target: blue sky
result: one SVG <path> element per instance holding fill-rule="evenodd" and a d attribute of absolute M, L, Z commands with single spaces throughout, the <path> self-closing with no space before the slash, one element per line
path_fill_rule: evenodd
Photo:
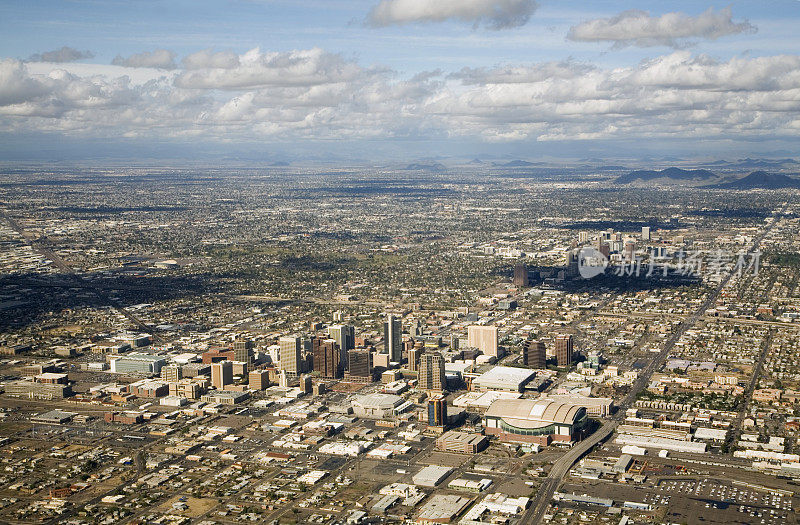
<path fill-rule="evenodd" d="M 87 154 L 105 142 L 121 155 L 127 150 L 165 157 L 165 150 L 232 153 L 263 151 L 266 157 L 298 159 L 310 149 L 321 157 L 366 159 L 372 154 L 393 158 L 437 156 L 465 157 L 476 151 L 486 155 L 579 158 L 585 154 L 623 158 L 633 150 L 655 155 L 718 156 L 739 153 L 793 155 L 800 129 L 800 2 L 785 0 L 728 3 L 492 0 L 369 0 L 119 1 L 0 2 L 0 139 L 0 159 L 36 158 L 41 152 Z"/>

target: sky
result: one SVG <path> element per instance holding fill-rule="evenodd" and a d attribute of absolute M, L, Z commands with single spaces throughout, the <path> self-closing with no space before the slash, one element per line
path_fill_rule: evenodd
<path fill-rule="evenodd" d="M 497 158 L 570 159 L 800 157 L 800 0 L 737 1 L 721 4 L 694 1 L 424 0 L 199 0 L 42 1 L 0 3 L 0 160 L 75 160 L 95 158 L 213 160 L 379 162 L 384 160 Z"/>

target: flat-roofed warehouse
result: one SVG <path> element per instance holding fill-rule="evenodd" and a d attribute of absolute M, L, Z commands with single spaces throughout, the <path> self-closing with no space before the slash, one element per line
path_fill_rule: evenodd
<path fill-rule="evenodd" d="M 473 454 L 482 451 L 488 444 L 488 439 L 484 435 L 454 430 L 451 430 L 436 439 L 436 449 L 441 450 L 469 454 Z"/>
<path fill-rule="evenodd" d="M 534 378 L 535 374 L 533 370 L 522 368 L 500 366 L 496 366 L 487 372 L 475 378 L 472 382 L 473 390 L 482 391 L 496 390 L 500 391 L 521 392 L 526 384 Z"/>
<path fill-rule="evenodd" d="M 497 436 L 501 441 L 508 442 L 534 443 L 547 446 L 553 441 L 564 442 L 578 441 L 584 437 L 589 420 L 584 407 L 565 402 L 542 399 L 537 400 L 529 399 L 507 400 L 500 399 L 492 403 L 484 416 L 484 426 L 486 434 Z"/>

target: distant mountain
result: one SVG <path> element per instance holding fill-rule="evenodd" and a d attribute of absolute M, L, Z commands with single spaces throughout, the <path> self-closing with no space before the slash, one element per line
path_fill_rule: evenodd
<path fill-rule="evenodd" d="M 517 167 L 530 167 L 538 164 L 522 160 L 514 160 L 504 163 L 494 163 L 494 166 L 499 167 L 508 167 L 512 168 Z"/>
<path fill-rule="evenodd" d="M 290 166 L 290 163 L 285 161 L 277 161 L 271 163 L 270 166 L 275 167 L 285 167 Z"/>
<path fill-rule="evenodd" d="M 763 171 L 754 171 L 748 175 L 735 181 L 706 186 L 710 188 L 729 189 L 773 189 L 800 188 L 800 179 L 790 177 L 786 175 L 770 173 Z"/>
<path fill-rule="evenodd" d="M 476 158 L 467 163 L 470 165 L 480 165 L 485 163 L 478 158 Z"/>
<path fill-rule="evenodd" d="M 618 184 L 628 184 L 636 182 L 643 182 L 667 179 L 675 181 L 687 181 L 706 180 L 716 178 L 716 175 L 711 171 L 702 169 L 698 170 L 686 170 L 675 167 L 671 167 L 660 171 L 648 170 L 637 170 L 621 176 L 614 181 Z"/>
<path fill-rule="evenodd" d="M 414 170 L 437 171 L 443 171 L 447 169 L 446 166 L 440 163 L 412 163 L 407 165 L 405 169 L 408 170 Z"/>

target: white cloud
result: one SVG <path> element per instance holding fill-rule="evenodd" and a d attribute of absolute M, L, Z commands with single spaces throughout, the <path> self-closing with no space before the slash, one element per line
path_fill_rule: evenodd
<path fill-rule="evenodd" d="M 183 72 L 175 80 L 176 85 L 184 88 L 237 90 L 271 86 L 297 86 L 314 85 L 341 82 L 352 82 L 368 73 L 353 61 L 344 59 L 341 55 L 329 53 L 319 48 L 286 52 L 262 52 L 256 48 L 238 57 L 238 66 L 229 69 L 207 68 Z"/>
<path fill-rule="evenodd" d="M 62 48 L 56 50 L 39 53 L 33 55 L 27 60 L 35 62 L 45 62 L 62 63 L 75 61 L 95 57 L 94 53 L 90 51 L 81 51 L 64 45 Z"/>
<path fill-rule="evenodd" d="M 232 52 L 228 51 L 213 52 L 212 50 L 204 50 L 185 56 L 182 60 L 183 68 L 191 70 L 197 69 L 212 68 L 229 69 L 234 68 L 240 65 L 238 55 Z"/>
<path fill-rule="evenodd" d="M 174 60 L 176 55 L 174 52 L 163 49 L 158 49 L 151 52 L 144 52 L 125 58 L 119 55 L 112 60 L 113 65 L 135 68 L 148 68 L 175 69 L 176 65 Z"/>
<path fill-rule="evenodd" d="M 455 20 L 471 23 L 476 26 L 483 25 L 492 29 L 501 29 L 518 27 L 526 24 L 538 6 L 534 0 L 382 0 L 379 4 L 372 8 L 367 17 L 367 23 L 377 27 L 425 22 L 442 22 L 448 20 Z"/>
<path fill-rule="evenodd" d="M 681 50 L 629 67 L 603 68 L 574 61 L 505 65 L 492 68 L 467 68 L 451 74 L 440 71 L 421 72 L 402 79 L 386 71 L 363 67 L 356 62 L 317 48 L 277 53 L 254 49 L 238 57 L 238 65 L 224 70 L 215 59 L 205 61 L 206 67 L 154 75 L 150 69 L 147 77 L 133 82 L 121 67 L 98 65 L 94 71 L 85 63 L 59 66 L 0 59 L 0 132 L 55 132 L 71 135 L 145 137 L 153 138 L 194 137 L 210 141 L 300 141 L 309 139 L 414 138 L 446 137 L 488 141 L 616 139 L 654 140 L 679 137 L 709 140 L 751 140 L 800 137 L 800 55 L 738 57 L 723 61 Z"/>
<path fill-rule="evenodd" d="M 643 47 L 656 46 L 685 47 L 694 39 L 714 40 L 727 35 L 756 32 L 756 27 L 745 21 L 736 23 L 732 19 L 732 13 L 729 7 L 716 12 L 711 8 L 695 17 L 677 12 L 666 13 L 660 16 L 651 16 L 646 11 L 632 10 L 625 11 L 614 17 L 589 20 L 570 28 L 567 38 L 574 41 L 595 42 L 612 42 L 615 47 L 636 46 Z"/>

